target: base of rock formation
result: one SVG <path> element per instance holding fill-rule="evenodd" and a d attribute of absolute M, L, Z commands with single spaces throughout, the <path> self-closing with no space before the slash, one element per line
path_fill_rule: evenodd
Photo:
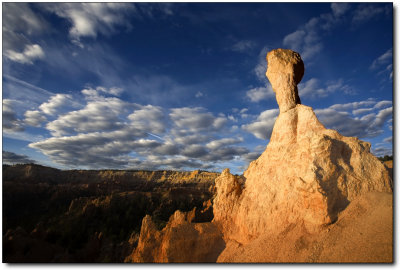
<path fill-rule="evenodd" d="M 124 262 L 140 262 L 171 263 L 184 262 L 253 263 L 393 263 L 393 199 L 391 193 L 379 192 L 369 192 L 354 199 L 339 215 L 337 221 L 322 228 L 318 232 L 310 233 L 303 223 L 293 223 L 280 233 L 276 235 L 266 232 L 248 243 L 242 244 L 234 240 L 226 239 L 218 228 L 213 222 L 193 223 L 195 211 L 184 213 L 178 211 L 172 216 L 164 229 L 158 231 L 150 216 L 146 216 L 143 220 L 139 243 L 134 252 L 126 258 Z"/>
<path fill-rule="evenodd" d="M 218 258 L 217 262 L 244 263 L 360 263 L 393 263 L 393 225 L 392 194 L 388 193 L 372 192 L 361 196 L 352 201 L 348 206 L 339 216 L 337 222 L 326 227 L 320 233 L 310 234 L 302 224 L 293 224 L 277 236 L 263 235 L 248 244 L 242 245 L 234 241 L 227 242 L 227 246 Z"/>

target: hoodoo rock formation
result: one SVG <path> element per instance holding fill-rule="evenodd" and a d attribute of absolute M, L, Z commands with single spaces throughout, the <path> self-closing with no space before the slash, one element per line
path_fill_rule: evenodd
<path fill-rule="evenodd" d="M 191 223 L 195 217 L 192 212 L 183 213 L 178 210 L 171 216 L 167 225 L 160 231 L 157 229 L 150 216 L 147 215 L 143 220 L 138 245 L 133 254 L 126 258 L 125 262 L 141 262 L 139 263 L 152 262 L 165 263 L 170 262 L 174 263 L 183 262 L 215 262 L 218 256 L 225 246 L 221 233 L 215 225 L 209 222 L 199 223 Z"/>
<path fill-rule="evenodd" d="M 304 73 L 304 66 L 299 54 L 290 50 L 276 49 L 267 54 L 268 68 L 266 74 L 272 85 L 280 109 L 280 113 L 275 123 L 269 144 L 263 154 L 256 160 L 252 162 L 244 173 L 245 182 L 242 187 L 241 179 L 232 175 L 226 169 L 216 180 L 217 193 L 214 202 L 214 222 L 223 232 L 225 241 L 245 246 L 258 238 L 267 236 L 272 237 L 287 233 L 295 227 L 304 234 L 310 235 L 319 233 L 337 220 L 340 213 L 355 199 L 372 191 L 388 193 L 392 193 L 392 180 L 387 169 L 377 158 L 370 153 L 370 144 L 353 137 L 345 137 L 334 130 L 326 129 L 319 121 L 311 108 L 300 104 L 297 87 Z M 229 260 L 227 255 L 223 253 L 219 261 Z M 279 261 L 279 259 L 266 256 L 271 261 Z"/>
<path fill-rule="evenodd" d="M 156 231 L 149 218 L 144 219 L 138 247 L 130 261 L 177 261 L 192 262 L 212 259 L 223 245 L 224 249 L 219 255 L 216 262 L 393 262 L 392 237 L 392 179 L 386 167 L 374 156 L 370 153 L 370 144 L 353 137 L 345 137 L 334 130 L 326 129 L 319 121 L 311 108 L 301 104 L 297 86 L 304 74 L 304 64 L 299 54 L 290 50 L 277 49 L 267 53 L 268 69 L 266 74 L 272 85 L 280 109 L 280 113 L 275 123 L 269 144 L 263 154 L 250 164 L 243 177 L 232 175 L 227 168 L 215 181 L 216 192 L 213 203 L 213 211 L 214 217 L 211 223 L 196 224 L 188 222 L 180 213 L 176 213 L 162 231 Z M 204 253 L 204 247 L 209 248 L 209 253 Z"/>

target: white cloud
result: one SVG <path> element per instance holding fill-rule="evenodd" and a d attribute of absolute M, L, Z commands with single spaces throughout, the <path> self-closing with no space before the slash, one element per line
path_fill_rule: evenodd
<path fill-rule="evenodd" d="M 393 102 L 392 104 L 392 101 L 385 100 L 377 102 L 374 106 L 375 109 L 380 109 L 385 107 L 392 106 Z"/>
<path fill-rule="evenodd" d="M 287 47 L 300 53 L 303 60 L 307 60 L 322 50 L 323 46 L 319 33 L 320 29 L 321 22 L 321 18 L 316 18 L 314 17 L 308 21 L 305 25 L 301 26 L 299 30 L 296 31 L 285 36 L 283 40 L 283 45 Z"/>
<path fill-rule="evenodd" d="M 120 140 L 114 139 L 114 132 L 94 132 L 96 133 L 80 134 L 75 136 L 63 137 L 53 137 L 42 141 L 29 144 L 29 147 L 37 149 L 47 156 L 53 161 L 60 164 L 74 167 L 109 168 L 115 167 L 119 168 L 127 165 L 129 158 L 125 155 L 131 151 L 131 149 L 127 144 L 129 141 Z"/>
<path fill-rule="evenodd" d="M 83 46 L 80 41 L 80 37 L 90 37 L 95 38 L 100 33 L 105 35 L 109 35 L 114 32 L 115 32 L 118 26 L 127 27 L 127 28 L 131 27 L 128 20 L 130 14 L 136 11 L 135 5 L 128 3 L 59 3 L 55 4 L 47 3 L 43 5 L 47 11 L 54 12 L 58 16 L 66 19 L 71 23 L 71 27 L 69 30 L 69 34 L 73 42 L 78 45 Z"/>
<path fill-rule="evenodd" d="M 329 107 L 329 108 L 340 111 L 341 110 L 352 110 L 364 107 L 373 106 L 377 103 L 375 100 L 371 99 L 367 99 L 367 100 L 355 102 L 348 103 L 342 104 L 335 104 Z"/>
<path fill-rule="evenodd" d="M 140 109 L 136 110 L 131 114 L 127 118 L 131 120 L 131 125 L 136 128 L 145 132 L 158 133 L 164 133 L 165 127 L 165 119 L 163 111 L 161 107 L 150 105 L 145 106 L 140 106 Z"/>
<path fill-rule="evenodd" d="M 222 147 L 209 152 L 202 160 L 215 163 L 215 162 L 228 161 L 236 159 L 234 158 L 239 158 L 243 155 L 250 153 L 248 149 L 244 147 L 234 146 L 229 146 L 227 147 Z"/>
<path fill-rule="evenodd" d="M 305 96 L 310 97 L 315 99 L 320 98 L 326 97 L 330 94 L 335 93 L 337 94 L 339 91 L 345 94 L 353 94 L 354 90 L 348 85 L 343 83 L 343 79 L 339 79 L 335 81 L 330 81 L 326 83 L 324 87 L 321 86 L 319 80 L 315 78 L 312 78 L 307 81 L 298 85 L 300 99 Z"/>
<path fill-rule="evenodd" d="M 306 35 L 306 32 L 303 30 L 298 30 L 296 31 L 291 33 L 285 36 L 283 40 L 283 44 L 286 46 L 290 46 L 292 48 L 301 48 L 303 44 L 302 44 L 304 39 Z"/>
<path fill-rule="evenodd" d="M 380 103 L 372 100 L 367 100 L 365 101 L 342 104 L 337 104 L 325 109 L 316 109 L 315 112 L 319 120 L 328 128 L 334 129 L 346 136 L 355 136 L 359 138 L 375 137 L 383 133 L 383 125 L 392 118 L 392 107 L 379 110 L 375 105 Z M 368 114 L 361 115 L 365 113 Z"/>
<path fill-rule="evenodd" d="M 127 106 L 127 104 L 119 99 L 115 98 L 105 98 L 102 100 L 90 101 L 83 109 L 70 112 L 60 116 L 55 120 L 47 124 L 46 127 L 54 136 L 59 136 L 69 134 L 76 132 L 90 132 L 100 130 L 105 131 L 114 130 L 122 125 L 122 120 L 118 117 L 123 113 Z M 52 102 L 46 103 L 46 106 L 41 105 L 39 108 L 46 113 L 52 115 L 54 114 L 57 107 L 63 104 L 63 102 L 58 102 L 66 97 L 61 95 Z"/>
<path fill-rule="evenodd" d="M 250 152 L 244 155 L 243 158 L 247 163 L 249 163 L 254 160 L 258 159 L 259 157 L 262 153 L 262 151 L 256 151 L 254 152 Z M 248 167 L 246 166 L 244 169 L 245 169 Z"/>
<path fill-rule="evenodd" d="M 360 24 L 372 19 L 382 14 L 388 15 L 390 12 L 390 8 L 389 10 L 388 6 L 383 7 L 375 4 L 359 4 L 354 12 L 353 21 L 354 24 Z"/>
<path fill-rule="evenodd" d="M 228 120 L 224 117 L 216 117 L 211 113 L 206 111 L 204 108 L 198 107 L 194 108 L 185 107 L 181 108 L 177 108 L 171 109 L 171 113 L 169 115 L 175 126 L 179 128 L 188 130 L 192 132 L 207 131 L 213 131 L 221 129 Z"/>
<path fill-rule="evenodd" d="M 256 137 L 263 140 L 269 139 L 271 135 L 275 121 L 279 114 L 279 109 L 274 109 L 270 110 L 267 110 L 262 112 L 257 118 L 254 122 L 246 125 L 242 125 L 242 129 L 253 134 Z"/>
<path fill-rule="evenodd" d="M 391 48 L 384 53 L 375 59 L 372 63 L 370 67 L 370 69 L 376 69 L 381 66 L 384 65 L 386 66 L 387 64 L 392 62 L 393 55 L 392 50 Z"/>
<path fill-rule="evenodd" d="M 388 75 L 391 80 L 393 77 L 393 53 L 391 48 L 384 53 L 375 59 L 370 66 L 370 70 L 377 72 L 377 75 L 381 75 L 384 74 Z M 379 70 L 381 71 L 376 71 Z"/>
<path fill-rule="evenodd" d="M 185 168 L 208 169 L 212 168 L 212 166 L 200 162 L 186 157 L 180 156 L 166 157 L 168 158 L 157 156 L 149 156 L 149 158 L 141 163 L 137 163 L 136 168 L 148 169 L 151 168 L 163 168 L 171 170 L 176 170 L 181 171 Z"/>
<path fill-rule="evenodd" d="M 256 44 L 254 41 L 248 40 L 244 40 L 237 42 L 234 44 L 233 44 L 231 49 L 232 51 L 241 52 L 245 52 L 254 48 Z"/>
<path fill-rule="evenodd" d="M 204 94 L 200 91 L 198 91 L 195 95 L 196 98 L 199 98 L 204 96 Z"/>
<path fill-rule="evenodd" d="M 394 108 L 390 107 L 388 108 L 387 108 L 380 110 L 376 116 L 376 117 L 373 123 L 373 126 L 380 127 L 384 126 L 383 125 L 386 121 L 387 120 L 393 117 L 393 109 Z"/>
<path fill-rule="evenodd" d="M 393 155 L 393 150 L 392 148 L 384 147 L 377 147 L 375 148 L 376 147 L 372 148 L 372 152 L 375 156 L 380 157 L 382 157 L 386 155 L 391 156 Z"/>
<path fill-rule="evenodd" d="M 40 105 L 39 108 L 44 114 L 55 116 L 61 109 L 64 106 L 72 103 L 72 99 L 71 95 L 63 94 L 57 94 L 53 96 L 48 100 L 48 101 Z"/>
<path fill-rule="evenodd" d="M 214 140 L 206 144 L 206 147 L 210 149 L 217 149 L 226 146 L 239 143 L 243 141 L 243 139 L 241 138 L 224 138 L 222 139 Z"/>
<path fill-rule="evenodd" d="M 265 100 L 270 99 L 275 97 L 275 94 L 273 90 L 271 85 L 269 83 L 265 86 L 267 87 L 258 87 L 251 89 L 246 92 L 246 96 L 250 99 L 251 102 L 258 102 L 262 100 Z"/>
<path fill-rule="evenodd" d="M 341 16 L 345 14 L 350 8 L 350 4 L 346 3 L 331 3 L 331 8 L 335 16 Z"/>
<path fill-rule="evenodd" d="M 36 33 L 41 32 L 45 29 L 47 25 L 41 16 L 31 10 L 29 3 L 3 3 L 3 30 L 10 31 L 25 31 L 26 34 L 31 35 Z"/>
<path fill-rule="evenodd" d="M 85 47 L 81 41 L 82 37 L 96 38 L 100 34 L 108 36 L 118 31 L 119 27 L 130 30 L 132 26 L 130 23 L 130 17 L 135 16 L 138 18 L 145 16 L 149 18 L 153 18 L 155 13 L 159 12 L 166 15 L 173 15 L 171 5 L 167 3 L 110 3 L 79 3 L 46 3 L 41 5 L 48 11 L 56 14 L 56 15 L 69 21 L 70 25 L 69 34 L 72 43 L 82 48 Z"/>
<path fill-rule="evenodd" d="M 99 86 L 101 87 L 96 87 L 96 90 L 101 92 L 116 96 L 120 96 L 122 94 L 123 90 L 122 88 L 116 87 L 112 87 L 108 88 L 104 87 Z"/>
<path fill-rule="evenodd" d="M 178 129 L 172 129 L 170 133 L 174 137 L 173 140 L 177 143 L 184 145 L 195 144 L 203 143 L 209 141 L 212 137 L 209 135 L 199 133 L 195 134 L 187 133 L 184 129 L 183 131 Z"/>
<path fill-rule="evenodd" d="M 82 90 L 81 91 L 81 92 L 85 97 L 88 100 L 104 100 L 104 94 L 105 94 L 118 97 L 121 95 L 124 90 L 122 88 L 116 87 L 111 87 L 109 88 L 101 86 L 95 87 L 97 88 L 88 87 Z"/>
<path fill-rule="evenodd" d="M 6 56 L 9 50 L 11 53 L 11 58 L 29 62 L 24 55 L 15 55 L 17 54 L 25 49 L 27 45 L 32 44 L 31 39 L 37 35 L 45 32 L 48 28 L 46 21 L 37 13 L 31 9 L 32 3 L 3 3 L 2 19 L 3 51 Z M 27 54 L 32 54 L 32 50 L 28 46 Z"/>
<path fill-rule="evenodd" d="M 34 107 L 36 107 L 49 99 L 54 93 L 39 87 L 35 86 L 24 81 L 18 79 L 14 77 L 4 74 L 3 77 L 3 97 L 16 100 L 24 100 L 23 104 L 24 110 L 25 111 Z M 26 99 L 27 96 L 30 99 Z"/>
<path fill-rule="evenodd" d="M 231 121 L 235 122 L 239 121 L 232 115 L 228 115 L 228 119 Z"/>
<path fill-rule="evenodd" d="M 179 146 L 178 146 L 172 142 L 167 142 L 153 149 L 156 154 L 163 155 L 175 155 L 179 154 L 180 150 Z"/>
<path fill-rule="evenodd" d="M 17 62 L 23 64 L 33 64 L 33 61 L 40 59 L 44 59 L 45 55 L 42 49 L 38 44 L 33 44 L 35 45 L 26 45 L 24 50 L 22 51 L 24 52 L 17 52 L 13 50 L 9 49 L 5 51 L 4 55 L 9 59 L 15 62 Z"/>
<path fill-rule="evenodd" d="M 264 82 L 264 83 L 268 81 L 266 75 L 267 65 L 266 56 L 270 48 L 266 46 L 267 47 L 262 48 L 258 56 L 258 61 L 253 71 L 258 79 L 259 81 Z"/>
<path fill-rule="evenodd" d="M 325 92 L 325 90 L 319 86 L 319 80 L 315 78 L 314 78 L 309 79 L 309 80 L 299 84 L 298 87 L 299 91 L 299 95 L 300 97 L 307 96 L 313 96 L 315 97 L 323 95 Z"/>
<path fill-rule="evenodd" d="M 36 110 L 29 110 L 25 112 L 24 117 L 25 115 L 24 123 L 31 126 L 40 127 L 41 125 L 41 123 L 45 122 L 47 119 L 40 111 Z"/>
<path fill-rule="evenodd" d="M 283 45 L 287 47 L 300 53 L 303 60 L 309 60 L 323 49 L 323 44 L 321 36 L 322 36 L 323 32 L 331 29 L 335 26 L 339 24 L 343 21 L 343 16 L 349 8 L 348 4 L 338 3 L 331 4 L 332 13 L 326 13 L 322 14 L 318 17 L 311 18 L 308 22 L 301 26 L 295 31 L 285 36 L 283 40 Z"/>
<path fill-rule="evenodd" d="M 393 140 L 392 136 L 385 138 L 383 141 L 387 143 L 392 143 L 393 141 Z"/>
<path fill-rule="evenodd" d="M 227 119 L 224 114 L 214 115 L 203 108 L 191 108 L 187 107 L 171 109 L 169 114 L 165 114 L 161 107 L 150 105 L 142 105 L 125 102 L 117 98 L 104 98 L 99 92 L 106 93 L 95 88 L 82 93 L 90 97 L 95 91 L 96 99 L 86 99 L 87 104 L 80 110 L 72 111 L 58 116 L 56 120 L 47 123 L 46 127 L 51 133 L 53 137 L 31 143 L 29 146 L 39 150 L 54 162 L 69 167 L 100 168 L 126 168 L 130 167 L 151 169 L 188 167 L 192 168 L 215 168 L 215 161 L 219 160 L 228 161 L 248 152 L 247 148 L 234 146 L 243 139 L 224 137 L 216 139 L 217 134 L 221 136 Z M 26 115 L 26 121 L 33 125 L 39 124 L 40 111 L 28 111 Z M 147 139 L 154 136 L 157 140 Z M 53 99 L 51 104 L 56 103 Z"/>
<path fill-rule="evenodd" d="M 393 104 L 393 102 L 389 100 L 382 100 L 375 104 L 374 108 L 377 109 L 381 109 L 386 107 L 394 105 Z"/>
<path fill-rule="evenodd" d="M 203 146 L 198 144 L 195 144 L 191 145 L 186 145 L 182 151 L 182 155 L 183 155 L 190 158 L 201 158 L 205 156 L 208 152 L 206 148 Z"/>
<path fill-rule="evenodd" d="M 352 111 L 353 115 L 358 115 L 370 112 L 374 109 L 372 108 L 363 108 L 359 109 L 356 109 Z"/>

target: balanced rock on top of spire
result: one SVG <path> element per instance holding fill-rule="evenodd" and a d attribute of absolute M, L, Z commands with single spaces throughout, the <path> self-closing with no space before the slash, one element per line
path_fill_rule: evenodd
<path fill-rule="evenodd" d="M 266 75 L 268 78 L 276 95 L 277 102 L 281 113 L 293 108 L 298 104 L 302 104 L 299 97 L 297 85 L 301 80 L 304 74 L 304 64 L 299 54 L 291 50 L 279 49 L 270 51 L 267 55 L 268 68 Z"/>

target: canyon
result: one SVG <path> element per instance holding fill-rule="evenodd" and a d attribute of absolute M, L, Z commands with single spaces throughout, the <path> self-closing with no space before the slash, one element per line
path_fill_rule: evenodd
<path fill-rule="evenodd" d="M 151 216 L 157 228 L 163 228 L 176 210 L 196 212 L 200 213 L 203 207 L 202 220 L 212 221 L 212 211 L 211 202 L 215 178 L 220 174 L 203 171 L 184 172 L 170 171 L 77 170 L 61 170 L 33 164 L 3 166 L 3 262 L 123 262 L 136 246 L 138 241 L 142 219 L 147 215 Z"/>

